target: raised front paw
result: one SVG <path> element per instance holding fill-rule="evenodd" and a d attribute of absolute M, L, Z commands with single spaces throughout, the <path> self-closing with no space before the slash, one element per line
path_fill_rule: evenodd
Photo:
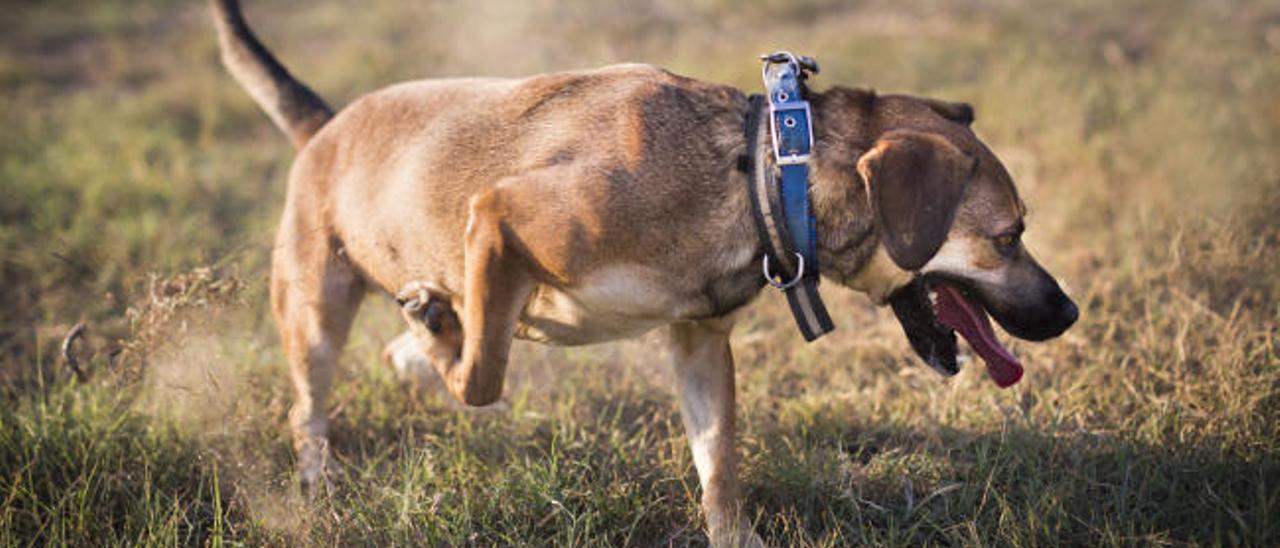
<path fill-rule="evenodd" d="M 401 307 L 401 311 L 422 351 L 438 370 L 447 370 L 461 353 L 463 338 L 462 328 L 459 318 L 452 305 L 450 296 L 435 285 L 422 281 L 415 281 L 407 284 L 397 293 L 396 298 Z"/>
<path fill-rule="evenodd" d="M 454 330 L 460 330 L 460 323 L 453 309 L 450 298 L 445 292 L 429 282 L 421 281 L 413 281 L 402 287 L 397 293 L 396 298 L 406 319 L 412 323 L 420 323 L 432 333 L 438 336 Z"/>

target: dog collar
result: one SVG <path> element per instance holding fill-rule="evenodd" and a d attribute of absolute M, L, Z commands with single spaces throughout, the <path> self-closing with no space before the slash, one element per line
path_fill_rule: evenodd
<path fill-rule="evenodd" d="M 817 252 L 816 221 L 810 212 L 808 190 L 808 163 L 813 143 L 811 109 L 803 94 L 803 83 L 808 71 L 818 73 L 817 64 L 811 59 L 780 51 L 763 57 L 762 75 L 767 93 L 767 100 L 758 94 L 750 96 L 746 127 L 746 141 L 751 158 L 748 164 L 748 181 L 754 218 L 765 249 L 762 266 L 764 276 L 768 284 L 784 292 L 805 341 L 811 341 L 833 330 L 834 326 L 817 290 L 819 271 Z M 769 124 L 761 124 L 761 118 L 768 115 Z M 766 152 L 766 142 L 773 151 Z"/>

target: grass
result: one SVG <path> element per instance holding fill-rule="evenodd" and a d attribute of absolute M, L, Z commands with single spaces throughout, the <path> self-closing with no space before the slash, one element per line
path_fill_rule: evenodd
<path fill-rule="evenodd" d="M 842 83 L 970 101 L 977 108 L 977 131 L 1007 163 L 1031 209 L 1029 245 L 1077 298 L 1083 318 L 1065 337 L 1044 344 L 1012 343 L 1028 365 L 1027 378 L 1013 390 L 997 390 L 976 363 L 948 381 L 917 364 L 891 315 L 848 291 L 823 286 L 839 331 L 810 346 L 801 343 L 778 296 L 762 295 L 736 331 L 743 478 L 758 532 L 775 545 L 1280 545 L 1280 148 L 1280 9 L 1262 0 L 1187 4 L 1152 0 L 1008 3 L 973 0 L 940 6 L 930 2 L 638 1 L 621 8 L 587 1 L 451 3 L 248 1 L 249 18 L 290 66 L 337 106 L 380 85 L 415 77 L 470 74 L 510 75 L 638 60 L 755 90 L 755 54 L 784 46 L 819 58 L 818 86 Z M 288 145 L 218 66 L 211 30 L 200 2 L 17 2 L 0 20 L 0 402 L 0 544 L 405 545 L 703 545 L 697 484 L 655 335 L 623 343 L 570 349 L 517 344 L 504 407 L 478 412 L 461 411 L 437 390 L 402 387 L 376 358 L 399 327 L 389 304 L 372 298 L 349 342 L 332 405 L 335 476 L 330 492 L 312 501 L 298 496 L 284 417 L 290 395 L 264 297 L 267 257 L 291 153 Z M 56 347 L 71 323 L 89 323 L 92 380 L 78 384 L 56 358 Z"/>

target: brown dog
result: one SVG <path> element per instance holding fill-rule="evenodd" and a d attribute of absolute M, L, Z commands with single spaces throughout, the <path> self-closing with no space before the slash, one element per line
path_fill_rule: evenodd
<path fill-rule="evenodd" d="M 487 405 L 500 398 L 512 337 L 562 344 L 582 344 L 628 337 L 662 326 L 669 328 L 677 393 L 703 491 L 703 505 L 713 543 L 757 542 L 740 513 L 735 447 L 734 369 L 728 340 L 734 313 L 760 293 L 762 251 L 739 158 L 747 154 L 744 128 L 748 99 L 737 89 L 681 77 L 651 66 L 627 65 L 514 79 L 432 80 L 396 85 L 364 96 L 336 115 L 280 65 L 250 33 L 234 0 L 212 0 L 225 65 L 298 147 L 273 257 L 272 300 L 297 393 L 290 417 L 303 482 L 321 480 L 326 448 L 325 398 L 352 318 L 365 292 L 374 288 L 399 296 L 415 346 L 395 348 L 397 359 L 430 359 L 454 397 L 470 405 Z M 870 294 L 878 302 L 892 301 L 917 352 L 936 369 L 955 372 L 955 321 L 934 317 L 945 305 L 930 302 L 946 297 L 953 309 L 979 315 L 965 324 L 983 339 L 986 311 L 1015 336 L 1038 340 L 1058 335 L 1076 320 L 1076 308 L 1019 242 L 1024 210 L 1005 168 L 969 128 L 973 113 L 967 105 L 839 88 L 811 94 L 816 144 L 810 161 L 812 210 L 818 222 L 819 256 L 827 279 Z M 992 339 L 974 346 L 989 362 L 1000 359 L 990 347 Z"/>

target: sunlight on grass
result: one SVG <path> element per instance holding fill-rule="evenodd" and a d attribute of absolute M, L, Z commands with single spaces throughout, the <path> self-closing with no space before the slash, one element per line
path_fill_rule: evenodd
<path fill-rule="evenodd" d="M 517 75 L 634 60 L 658 64 L 687 75 L 757 89 L 756 54 L 784 46 L 817 57 L 823 69 L 815 85 L 855 85 L 973 102 L 976 131 L 1007 163 L 1031 212 L 1026 240 L 1082 306 L 1081 322 L 1062 338 L 1043 344 L 1012 343 L 1029 368 L 1020 386 L 998 391 L 972 360 L 956 378 L 942 379 L 917 362 L 890 313 L 828 283 L 823 290 L 839 330 L 815 345 L 803 345 L 779 296 L 766 294 L 745 314 L 735 334 L 744 482 L 758 533 L 776 545 L 1274 545 L 1280 542 L 1280 68 L 1280 9 L 1268 2 L 973 2 L 693 1 L 645 0 L 620 8 L 582 0 L 530 3 L 248 0 L 247 15 L 286 64 L 336 106 L 392 81 L 451 75 Z M 488 411 L 463 411 L 438 389 L 401 386 L 377 355 L 401 327 L 390 303 L 371 298 L 350 340 L 331 402 L 335 476 L 328 494 L 311 501 L 299 496 L 284 415 L 291 397 L 265 297 L 268 259 L 291 153 L 289 145 L 222 70 L 202 2 L 19 3 L 0 19 L 0 197 L 0 393 L 0 544 L 497 545 L 703 545 L 697 482 L 668 385 L 658 333 L 625 343 L 570 349 L 517 344 L 504 405 Z M 81 319 L 90 323 L 89 383 L 76 383 L 56 357 L 61 336 Z"/>

